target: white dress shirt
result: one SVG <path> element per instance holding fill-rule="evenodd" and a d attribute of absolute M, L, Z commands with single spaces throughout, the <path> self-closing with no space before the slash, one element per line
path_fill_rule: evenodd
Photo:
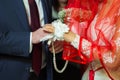
<path fill-rule="evenodd" d="M 40 23 L 42 27 L 44 25 L 44 14 L 43 13 L 42 3 L 41 3 L 41 0 L 35 0 L 36 3 L 38 8 L 38 12 L 39 12 L 39 19 L 40 19 Z M 31 19 L 30 19 L 31 17 L 30 17 L 30 9 L 29 9 L 29 3 L 28 3 L 28 0 L 23 0 L 23 1 L 26 11 L 28 17 L 29 25 L 31 24 Z M 42 65 L 41 68 L 44 68 L 46 66 L 46 62 L 45 62 L 45 55 L 44 52 L 42 52 Z M 32 42 L 31 41 L 32 40 L 32 31 L 30 36 L 30 53 L 32 51 Z M 42 51 L 43 51 L 43 50 Z"/>

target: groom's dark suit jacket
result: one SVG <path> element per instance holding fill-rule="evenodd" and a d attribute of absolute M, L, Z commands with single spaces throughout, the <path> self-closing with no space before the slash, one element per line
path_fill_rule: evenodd
<path fill-rule="evenodd" d="M 0 0 L 0 80 L 27 80 L 29 72 L 30 66 L 31 68 L 31 63 L 29 61 L 29 57 L 30 37 L 30 27 L 29 25 L 27 16 L 25 8 L 23 2 L 23 0 Z M 44 17 L 45 23 L 47 23 L 51 22 L 51 1 L 47 0 L 42 0 L 42 4 L 44 12 Z"/>

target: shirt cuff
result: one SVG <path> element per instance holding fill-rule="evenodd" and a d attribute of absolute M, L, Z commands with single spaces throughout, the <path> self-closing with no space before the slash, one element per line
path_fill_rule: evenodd
<path fill-rule="evenodd" d="M 30 34 L 30 46 L 29 51 L 31 54 L 32 50 L 32 31 Z"/>
<path fill-rule="evenodd" d="M 71 45 L 77 49 L 79 48 L 79 44 L 80 36 L 78 35 L 77 34 L 75 38 L 71 43 Z"/>

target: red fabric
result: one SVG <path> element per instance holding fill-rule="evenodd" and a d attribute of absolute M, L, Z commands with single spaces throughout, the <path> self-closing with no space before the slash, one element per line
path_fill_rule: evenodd
<path fill-rule="evenodd" d="M 91 70 L 89 72 L 89 80 L 94 80 L 95 71 Z"/>
<path fill-rule="evenodd" d="M 80 8 L 85 10 L 89 10 L 92 11 L 91 19 L 93 19 L 95 15 L 97 12 L 98 8 L 98 4 L 99 2 L 98 1 L 100 0 L 68 0 L 68 3 L 66 7 L 65 8 L 65 9 L 72 8 L 76 8 L 80 9 Z M 105 0 L 105 1 L 106 1 L 107 0 Z M 83 14 L 83 16 L 84 16 L 84 15 Z M 87 18 L 86 17 L 86 19 L 87 19 Z"/>
<path fill-rule="evenodd" d="M 32 67 L 36 74 L 39 75 L 41 67 L 41 63 L 42 53 L 42 47 L 41 43 L 39 44 L 35 44 L 33 45 L 32 58 Z M 37 6 L 35 2 L 35 0 L 28 0 L 29 2 L 30 11 L 31 17 L 31 30 L 34 31 L 38 29 L 39 28 L 40 28 L 39 14 L 38 13 Z"/>
<path fill-rule="evenodd" d="M 87 29 L 91 21 L 92 21 L 98 10 L 98 0 L 68 0 L 68 3 L 66 7 L 65 6 L 66 11 L 67 9 L 72 9 L 68 11 L 67 11 L 65 17 L 64 22 L 69 26 L 70 30 L 77 34 L 81 36 L 81 38 L 82 40 L 82 37 L 85 38 L 86 38 L 87 34 L 85 33 L 87 33 Z M 88 63 L 92 60 L 92 56 L 91 54 L 89 59 L 86 59 L 88 58 L 84 55 L 83 55 L 80 49 L 81 49 L 81 43 L 78 45 L 80 45 L 79 48 L 79 50 L 76 49 L 69 44 L 65 42 L 64 45 L 63 55 L 63 59 L 73 61 L 71 62 L 76 62 L 82 64 L 80 63 L 84 64 Z M 80 40 L 80 42 L 83 41 L 81 40 Z M 69 21 L 68 19 L 69 16 Z"/>
<path fill-rule="evenodd" d="M 65 9 L 71 8 L 78 9 L 80 8 L 84 10 L 89 10 L 93 13 L 92 14 L 90 18 L 91 19 L 82 20 L 80 23 L 80 19 L 81 19 L 78 15 L 76 18 L 76 16 L 78 12 L 75 11 L 75 14 L 73 10 L 72 13 L 72 18 L 69 23 L 68 21 L 67 24 L 69 24 L 69 27 L 72 28 L 71 30 L 76 33 L 80 33 L 80 38 L 82 33 L 82 38 L 83 38 L 91 42 L 92 43 L 92 47 L 91 50 L 93 51 L 93 48 L 97 49 L 98 55 L 99 53 L 99 58 L 103 68 L 104 68 L 110 79 L 113 80 L 106 68 L 103 62 L 102 58 L 102 54 L 108 51 L 111 51 L 112 53 L 112 57 L 114 54 L 116 49 L 116 45 L 111 41 L 115 39 L 112 39 L 111 36 L 113 37 L 113 34 L 111 34 L 116 26 L 114 26 L 116 23 L 118 16 L 117 14 L 119 14 L 119 10 L 120 4 L 119 6 L 120 0 L 113 0 L 111 5 L 110 5 L 108 10 L 106 12 L 106 4 L 107 0 L 103 0 L 103 2 L 101 6 L 101 8 L 97 15 L 96 14 L 98 10 L 98 0 L 68 0 L 68 4 Z M 87 58 L 82 54 L 81 49 L 81 43 L 82 39 L 81 41 L 80 39 L 79 50 L 72 53 L 69 51 L 73 51 L 76 49 L 72 48 L 68 48 L 72 46 L 64 44 L 68 47 L 64 47 L 64 50 L 63 55 L 65 54 L 64 58 L 65 57 L 67 56 L 66 60 L 68 60 L 79 63 L 85 63 L 83 64 L 89 63 L 91 58 Z M 94 78 L 94 71 L 91 70 L 89 76 L 89 80 L 93 80 Z M 95 25 L 92 27 L 89 25 L 93 19 L 94 17 L 96 20 L 95 14 L 97 17 L 97 19 L 95 23 Z M 88 24 L 87 26 L 86 24 L 86 29 L 84 30 L 83 29 L 81 30 L 82 27 L 85 27 L 85 25 L 80 25 L 81 22 L 87 22 Z M 93 28 L 94 27 L 95 33 L 95 35 L 93 35 L 91 31 L 92 31 Z M 96 34 L 96 39 L 93 38 L 93 36 L 95 37 Z M 83 30 L 84 32 L 80 32 Z M 90 57 L 92 53 L 92 52 L 91 52 Z M 83 15 L 86 16 L 86 14 Z M 104 46 L 103 44 L 104 42 Z"/>

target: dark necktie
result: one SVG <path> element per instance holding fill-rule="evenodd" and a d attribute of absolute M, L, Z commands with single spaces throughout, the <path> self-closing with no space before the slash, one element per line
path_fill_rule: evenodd
<path fill-rule="evenodd" d="M 42 56 L 42 46 L 40 42 L 39 44 L 35 44 L 33 45 L 32 58 L 32 67 L 34 71 L 37 75 L 39 75 L 41 67 L 41 62 L 42 58 L 41 60 Z M 35 2 L 35 0 L 28 0 L 29 4 L 30 11 L 31 17 L 31 26 L 30 26 L 32 31 L 34 31 L 41 27 L 40 24 L 39 16 L 37 6 Z"/>

